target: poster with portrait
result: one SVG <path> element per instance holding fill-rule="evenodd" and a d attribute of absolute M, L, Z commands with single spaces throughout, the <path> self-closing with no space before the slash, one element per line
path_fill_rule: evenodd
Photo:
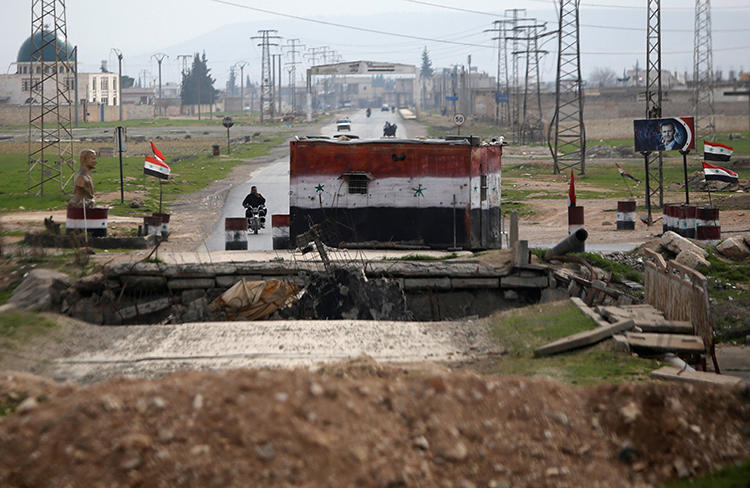
<path fill-rule="evenodd" d="M 687 151 L 695 149 L 694 126 L 694 117 L 674 117 L 673 118 L 651 119 L 634 120 L 634 140 L 636 152 L 669 151 Z"/>

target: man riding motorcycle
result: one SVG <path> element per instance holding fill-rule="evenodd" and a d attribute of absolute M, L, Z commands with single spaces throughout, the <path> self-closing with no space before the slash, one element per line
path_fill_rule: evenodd
<path fill-rule="evenodd" d="M 258 208 L 258 216 L 261 228 L 264 228 L 265 222 L 265 218 L 267 211 L 265 207 L 265 199 L 257 190 L 257 186 L 252 186 L 251 191 L 245 198 L 242 203 L 243 207 L 246 208 L 246 217 L 249 219 L 253 217 L 253 208 Z"/>

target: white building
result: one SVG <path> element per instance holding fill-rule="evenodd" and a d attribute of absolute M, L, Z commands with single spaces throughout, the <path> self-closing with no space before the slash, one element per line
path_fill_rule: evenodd
<path fill-rule="evenodd" d="M 118 93 L 118 74 L 111 73 L 74 73 L 75 54 L 71 45 L 66 43 L 63 50 L 63 63 L 56 63 L 55 43 L 50 41 L 54 39 L 52 32 L 43 31 L 27 39 L 21 46 L 15 64 L 15 73 L 0 75 L 0 103 L 12 105 L 24 105 L 30 103 L 39 103 L 41 100 L 31 100 L 31 83 L 40 81 L 42 77 L 41 59 L 45 61 L 45 70 L 48 75 L 51 70 L 59 69 L 58 77 L 62 76 L 64 85 L 70 90 L 70 98 L 74 98 L 75 88 L 74 78 L 78 83 L 78 102 L 111 106 L 119 106 Z M 49 79 L 45 84 L 44 89 L 46 93 L 54 93 L 54 79 Z M 47 43 L 42 52 L 41 58 L 38 53 L 32 61 L 33 46 L 38 46 Z M 60 39 L 57 43 L 62 44 Z"/>

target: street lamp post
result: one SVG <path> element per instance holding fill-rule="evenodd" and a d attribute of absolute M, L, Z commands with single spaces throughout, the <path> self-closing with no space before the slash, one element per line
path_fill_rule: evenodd
<path fill-rule="evenodd" d="M 122 97 L 122 63 L 123 55 L 121 51 L 117 48 L 113 48 L 112 50 L 118 58 L 118 93 L 119 115 L 119 121 L 123 121 L 123 113 L 122 106 L 123 108 Z"/>
<path fill-rule="evenodd" d="M 158 95 L 159 109 L 159 114 L 163 116 L 162 85 L 162 62 L 164 58 L 168 58 L 168 55 L 161 53 L 156 54 L 151 57 L 155 58 L 158 64 L 159 78 L 158 76 L 159 82 L 159 91 Z"/>

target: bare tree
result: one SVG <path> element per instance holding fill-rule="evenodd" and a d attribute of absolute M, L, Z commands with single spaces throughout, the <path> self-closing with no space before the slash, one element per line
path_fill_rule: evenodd
<path fill-rule="evenodd" d="M 617 74 L 611 68 L 605 67 L 604 68 L 596 67 L 590 75 L 589 81 L 592 86 L 601 87 L 613 86 L 616 84 Z"/>

